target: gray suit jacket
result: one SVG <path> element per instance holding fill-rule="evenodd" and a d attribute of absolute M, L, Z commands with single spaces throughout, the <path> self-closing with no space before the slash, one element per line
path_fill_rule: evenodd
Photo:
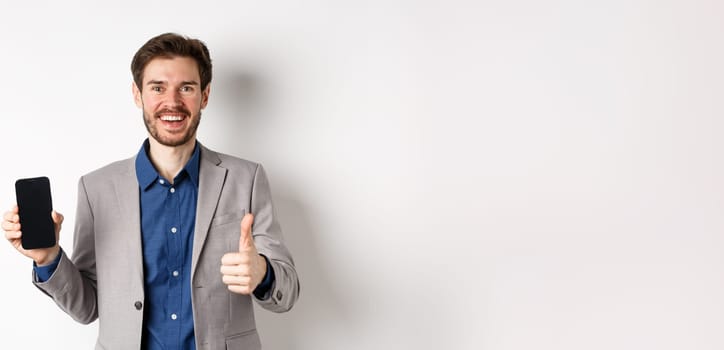
<path fill-rule="evenodd" d="M 268 181 L 261 165 L 212 151 L 201 145 L 198 200 L 193 245 L 191 276 L 192 302 L 197 349 L 261 349 L 260 343 L 254 320 L 252 298 L 263 308 L 276 312 L 288 311 L 298 299 L 299 283 L 291 255 L 284 244 L 280 226 L 275 217 Z M 140 224 L 140 199 L 134 157 L 113 163 L 80 178 L 72 260 L 63 253 L 56 270 L 49 280 L 40 284 L 34 276 L 34 283 L 76 321 L 87 324 L 99 318 L 99 333 L 95 349 L 140 349 L 143 319 L 144 281 Z M 255 214 L 252 232 L 258 251 L 269 259 L 276 278 L 269 297 L 264 300 L 229 292 L 219 273 L 222 254 L 238 250 L 241 217 L 248 212 Z"/>

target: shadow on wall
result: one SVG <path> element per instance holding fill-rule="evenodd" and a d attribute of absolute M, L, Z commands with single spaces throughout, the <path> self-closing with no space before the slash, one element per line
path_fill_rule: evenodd
<path fill-rule="evenodd" d="M 333 285 L 329 281 L 323 262 L 319 259 L 327 254 L 319 251 L 315 235 L 314 218 L 310 217 L 305 206 L 306 200 L 295 195 L 295 181 L 291 171 L 286 174 L 269 174 L 273 179 L 271 186 L 276 212 L 283 230 L 285 241 L 294 258 L 301 285 L 300 299 L 289 313 L 275 314 L 257 307 L 256 312 L 257 324 L 265 349 L 275 350 L 298 349 L 304 348 L 303 344 L 309 342 L 309 337 L 322 329 L 328 329 L 330 325 L 345 325 L 350 321 L 348 316 Z M 248 154 L 250 149 L 255 153 L 251 147 L 260 144 L 253 140 L 273 139 L 276 135 L 264 135 L 272 130 L 263 124 L 271 117 L 272 111 L 268 106 L 273 103 L 273 98 L 264 87 L 267 86 L 261 77 L 247 72 L 225 72 L 225 79 L 216 90 L 217 103 L 226 107 L 227 114 L 215 116 L 224 127 L 218 141 L 233 154 L 240 155 Z"/>
<path fill-rule="evenodd" d="M 263 97 L 265 88 L 261 77 L 244 71 L 232 71 L 222 73 L 214 81 L 211 86 L 211 97 L 210 104 L 217 106 L 222 106 L 224 112 L 211 116 L 221 132 L 214 141 L 220 145 L 221 149 L 227 150 L 237 156 L 244 157 L 255 143 L 254 140 L 261 128 L 260 123 L 271 114 L 271 110 Z"/>
<path fill-rule="evenodd" d="M 323 263 L 319 258 L 320 252 L 316 243 L 313 226 L 301 203 L 283 195 L 275 196 L 277 212 L 283 225 L 286 242 L 294 257 L 301 287 L 300 298 L 295 306 L 289 313 L 281 314 L 275 314 L 257 308 L 256 313 L 257 322 L 265 349 L 282 350 L 313 348 L 313 346 L 306 346 L 302 344 L 314 344 L 314 337 L 324 330 L 333 331 L 331 326 L 344 327 L 351 321 L 347 311 L 344 307 L 334 286 L 330 282 Z"/>

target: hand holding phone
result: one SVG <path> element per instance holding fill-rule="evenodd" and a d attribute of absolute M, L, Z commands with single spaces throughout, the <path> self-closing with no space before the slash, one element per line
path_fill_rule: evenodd
<path fill-rule="evenodd" d="M 33 244 L 26 239 L 26 222 L 29 223 L 27 216 L 23 216 L 23 224 L 20 223 L 21 218 L 20 205 L 15 205 L 2 216 L 2 228 L 5 232 L 5 238 L 22 254 L 32 259 L 39 265 L 44 265 L 54 260 L 60 252 L 60 248 L 57 244 L 60 227 L 63 222 L 63 215 L 52 210 L 52 204 L 50 204 L 50 214 L 43 214 L 42 217 L 50 216 L 53 228 L 51 232 L 53 233 L 52 246 L 48 248 L 30 248 Z M 20 179 L 16 185 L 16 195 L 19 204 L 25 204 L 26 200 L 34 196 L 29 195 L 26 186 L 28 182 L 36 182 L 25 179 Z M 45 180 L 39 180 L 39 182 L 31 184 L 35 186 L 46 187 Z M 46 193 L 41 195 L 43 197 L 49 197 L 49 190 L 40 191 Z M 48 241 L 44 245 L 50 244 L 50 239 L 46 236 L 44 239 Z M 24 210 L 22 215 L 31 215 Z M 47 235 L 47 226 L 44 233 Z M 28 249 L 23 248 L 27 245 Z M 28 237 L 32 235 L 28 233 Z M 49 181 L 47 187 L 49 188 Z"/>

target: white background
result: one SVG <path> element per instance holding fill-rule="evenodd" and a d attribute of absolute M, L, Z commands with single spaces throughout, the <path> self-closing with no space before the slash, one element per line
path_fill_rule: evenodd
<path fill-rule="evenodd" d="M 0 207 L 9 208 L 14 202 L 13 184 L 16 178 L 44 175 L 51 177 L 55 208 L 67 216 L 60 244 L 71 250 L 77 178 L 114 160 L 134 156 L 146 135 L 140 112 L 132 102 L 130 64 L 132 55 L 149 37 L 172 30 L 202 39 L 209 45 L 215 69 L 210 103 L 203 116 L 198 138 L 208 147 L 265 164 L 279 215 L 302 282 L 301 299 L 291 312 L 279 315 L 257 310 L 258 326 L 266 349 L 724 349 L 724 117 L 724 2 L 711 0 L 625 1 L 296 1 L 123 1 L 115 3 L 59 1 L 3 3 L 0 9 L 1 137 Z M 31 263 L 8 245 L 1 247 L 0 347 L 11 349 L 91 349 L 98 325 L 77 325 L 30 283 Z"/>

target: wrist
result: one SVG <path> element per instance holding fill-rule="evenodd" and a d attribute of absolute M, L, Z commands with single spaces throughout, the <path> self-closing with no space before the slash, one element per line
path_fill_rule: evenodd
<path fill-rule="evenodd" d="M 60 248 L 57 244 L 56 246 L 49 248 L 48 249 L 48 253 L 43 257 L 39 257 L 35 262 L 37 266 L 45 266 L 50 264 L 57 258 L 60 253 Z"/>

